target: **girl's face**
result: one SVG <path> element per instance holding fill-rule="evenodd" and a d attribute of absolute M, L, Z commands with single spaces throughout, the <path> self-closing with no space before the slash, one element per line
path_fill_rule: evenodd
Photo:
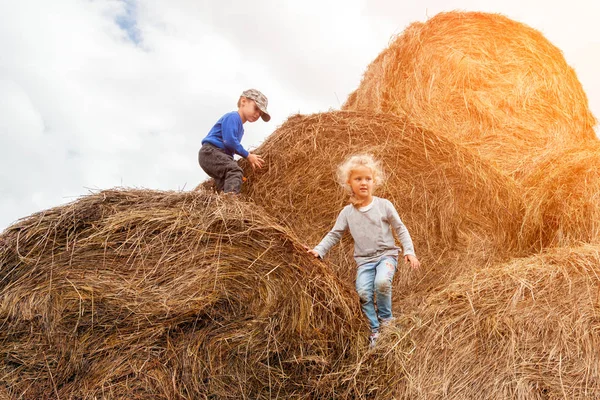
<path fill-rule="evenodd" d="M 240 104 L 240 114 L 242 118 L 243 124 L 247 121 L 252 122 L 256 122 L 261 115 L 261 111 L 253 100 L 243 97 Z"/>
<path fill-rule="evenodd" d="M 372 197 L 372 193 L 374 184 L 374 179 L 373 174 L 371 169 L 365 166 L 359 166 L 351 171 L 350 177 L 348 181 L 353 193 L 358 199 L 363 200 L 368 200 Z"/>

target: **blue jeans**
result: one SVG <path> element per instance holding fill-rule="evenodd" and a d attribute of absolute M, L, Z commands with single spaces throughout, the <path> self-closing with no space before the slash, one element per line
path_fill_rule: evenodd
<path fill-rule="evenodd" d="M 392 282 L 397 266 L 397 258 L 390 256 L 385 256 L 376 262 L 360 265 L 357 270 L 356 283 L 356 287 L 363 311 L 369 321 L 372 332 L 378 332 L 380 324 L 378 318 L 384 321 L 392 318 Z M 377 310 L 375 309 L 374 296 L 376 296 Z"/>

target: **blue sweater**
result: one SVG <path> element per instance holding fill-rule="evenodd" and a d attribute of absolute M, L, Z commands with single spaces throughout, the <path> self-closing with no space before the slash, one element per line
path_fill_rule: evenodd
<path fill-rule="evenodd" d="M 243 124 L 240 116 L 237 111 L 232 111 L 222 116 L 212 128 L 206 137 L 202 140 L 201 144 L 209 143 L 223 150 L 230 155 L 238 154 L 245 158 L 249 155 L 248 151 L 241 145 L 241 140 L 243 136 L 244 132 Z"/>

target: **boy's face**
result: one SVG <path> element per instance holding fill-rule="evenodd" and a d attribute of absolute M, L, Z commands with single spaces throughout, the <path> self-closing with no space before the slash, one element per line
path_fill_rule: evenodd
<path fill-rule="evenodd" d="M 241 116 L 243 120 L 251 122 L 255 122 L 261 115 L 261 111 L 253 100 L 248 98 L 242 97 L 239 111 Z"/>
<path fill-rule="evenodd" d="M 348 185 L 349 184 L 355 197 L 359 199 L 365 200 L 369 199 L 372 195 L 374 184 L 374 178 L 371 169 L 365 166 L 360 166 L 354 169 L 353 169 L 348 181 Z"/>

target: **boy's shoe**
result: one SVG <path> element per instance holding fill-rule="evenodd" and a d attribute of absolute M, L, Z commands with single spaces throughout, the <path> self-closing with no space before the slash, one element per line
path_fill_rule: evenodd
<path fill-rule="evenodd" d="M 396 319 L 395 317 L 390 317 L 392 318 L 385 319 L 381 321 L 381 325 L 382 327 L 387 326 L 389 326 L 395 323 Z"/>
<path fill-rule="evenodd" d="M 379 332 L 373 332 L 370 334 L 369 341 L 369 348 L 371 349 L 375 347 L 376 343 L 377 340 L 379 336 Z"/>

